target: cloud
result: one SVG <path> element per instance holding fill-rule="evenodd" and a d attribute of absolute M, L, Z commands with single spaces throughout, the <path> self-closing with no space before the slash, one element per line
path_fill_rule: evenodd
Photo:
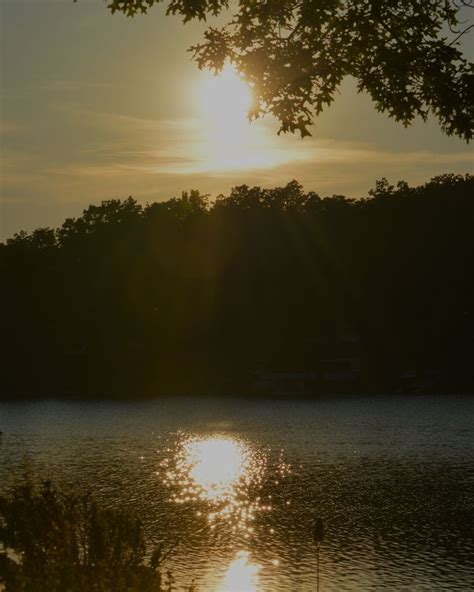
<path fill-rule="evenodd" d="M 205 121 L 198 118 L 164 119 L 155 120 L 113 113 L 94 111 L 71 105 L 62 105 L 55 108 L 60 112 L 67 113 L 70 120 L 75 120 L 75 126 L 91 131 L 90 138 L 85 142 L 78 159 L 63 166 L 63 171 L 85 174 L 118 174 L 134 172 L 143 174 L 210 175 L 219 178 L 233 175 L 234 170 L 243 175 L 252 174 L 256 171 L 271 172 L 281 168 L 309 166 L 313 167 L 360 164 L 365 166 L 438 165 L 464 164 L 468 168 L 473 156 L 465 151 L 444 153 L 426 150 L 411 151 L 385 150 L 374 144 L 314 137 L 303 139 L 291 134 L 277 136 L 278 123 L 271 120 L 258 121 L 244 128 L 245 134 L 239 137 L 240 146 L 233 135 L 215 140 Z M 51 172 L 60 173 L 60 167 L 55 167 Z"/>
<path fill-rule="evenodd" d="M 64 95 L 70 93 L 75 93 L 85 91 L 109 90 L 120 91 L 120 86 L 102 81 L 84 80 L 51 80 L 46 83 L 28 84 L 23 84 L 15 86 L 3 87 L 0 96 L 4 99 L 13 99 L 21 97 L 30 97 L 39 93 L 49 95 Z"/>
<path fill-rule="evenodd" d="M 0 121 L 0 136 L 16 134 L 24 130 L 23 126 L 17 122 L 9 121 L 3 120 L 5 121 Z"/>
<path fill-rule="evenodd" d="M 66 215 L 79 215 L 85 206 L 112 197 L 125 197 L 131 194 L 142 202 L 167 199 L 193 187 L 214 195 L 229 192 L 232 186 L 243 184 L 269 186 L 283 185 L 295 177 L 308 190 L 314 190 L 323 195 L 338 193 L 356 197 L 366 194 L 377 178 L 385 176 L 393 182 L 403 179 L 412 184 L 421 183 L 435 175 L 447 172 L 463 173 L 472 168 L 472 155 L 465 151 L 444 153 L 426 150 L 398 151 L 384 150 L 375 144 L 344 141 L 320 137 L 302 139 L 291 135 L 277 136 L 275 121 L 257 121 L 249 135 L 245 136 L 239 150 L 233 152 L 232 137 L 219 145 L 213 154 L 211 146 L 213 139 L 199 118 L 151 119 L 88 109 L 78 105 L 61 103 L 52 105 L 52 116 L 45 118 L 18 140 L 4 143 L 1 195 L 3 205 L 3 234 L 8 237 L 22 226 L 32 228 L 39 225 L 59 225 Z M 11 130 L 23 129 L 14 123 Z"/>

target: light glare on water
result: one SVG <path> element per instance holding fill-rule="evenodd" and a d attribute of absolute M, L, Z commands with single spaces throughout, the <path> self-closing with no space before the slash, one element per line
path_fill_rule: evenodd
<path fill-rule="evenodd" d="M 166 468 L 164 483 L 176 490 L 172 499 L 179 504 L 203 502 L 208 509 L 207 520 L 212 530 L 220 519 L 231 523 L 233 532 L 238 531 L 247 541 L 255 530 L 253 524 L 257 512 L 269 510 L 270 506 L 263 504 L 260 496 L 254 494 L 260 490 L 266 470 L 266 457 L 262 449 L 258 452 L 242 439 L 226 436 L 210 436 L 186 438 L 178 448 L 171 463 L 167 458 L 162 465 Z M 264 592 L 259 583 L 259 572 L 263 566 L 251 560 L 250 552 L 243 550 L 238 550 L 214 592 Z M 282 475 L 289 471 L 289 466 L 285 464 L 282 468 Z M 198 511 L 197 515 L 202 517 L 202 512 Z"/>
<path fill-rule="evenodd" d="M 12 471 L 27 455 L 35 474 L 86 491 L 92 488 L 100 503 L 133 511 L 143 520 L 151 546 L 162 541 L 175 547 L 166 564 L 181 587 L 195 580 L 199 592 L 315 592 L 316 568 L 312 528 L 316 514 L 324 519 L 326 534 L 321 553 L 321 591 L 328 592 L 464 592 L 472 588 L 474 438 L 474 398 L 458 396 L 397 397 L 381 396 L 351 398 L 329 397 L 316 401 L 261 401 L 185 399 L 156 401 L 138 404 L 49 402 L 0 405 L 0 423 L 4 435 L 0 455 L 0 492 L 7 487 Z"/>
<path fill-rule="evenodd" d="M 259 587 L 259 573 L 261 566 L 250 561 L 250 556 L 248 552 L 242 551 L 237 553 L 236 557 L 229 567 L 226 573 L 223 581 L 217 592 L 262 592 L 262 588 Z"/>
<path fill-rule="evenodd" d="M 208 522 L 213 523 L 219 520 L 225 520 L 232 523 L 233 530 L 243 531 L 247 537 L 253 532 L 252 524 L 258 511 L 264 511 L 268 509 L 262 502 L 258 492 L 262 484 L 266 468 L 266 456 L 261 450 L 257 451 L 243 440 L 225 436 L 210 436 L 185 439 L 171 461 L 166 459 L 162 464 L 166 469 L 163 483 L 174 490 L 172 498 L 178 505 L 200 500 L 206 504 Z"/>
<path fill-rule="evenodd" d="M 211 500 L 217 500 L 225 497 L 236 496 L 236 491 L 239 484 L 248 474 L 250 470 L 250 460 L 248 450 L 243 446 L 234 440 L 213 437 L 203 440 L 191 440 L 184 445 L 184 462 L 189 466 L 189 477 L 200 490 L 202 496 Z"/>

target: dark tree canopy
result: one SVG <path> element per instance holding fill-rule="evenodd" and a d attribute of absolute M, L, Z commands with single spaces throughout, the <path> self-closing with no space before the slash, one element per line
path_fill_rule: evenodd
<path fill-rule="evenodd" d="M 147 545 L 142 523 L 132 515 L 124 511 L 103 507 L 89 494 L 78 494 L 70 490 L 58 490 L 47 480 L 36 486 L 27 478 L 0 496 L 0 586 L 7 592 L 121 592 L 170 592 L 175 589 L 173 576 L 168 572 L 164 577 L 160 570 L 162 561 L 169 553 L 161 542 L 147 558 Z M 192 584 L 182 589 L 187 592 L 194 592 L 196 587 Z"/>
<path fill-rule="evenodd" d="M 0 247 L 0 275 L 4 288 L 0 292 L 0 399 L 2 395 L 141 396 L 178 393 L 251 393 L 255 372 L 262 368 L 317 372 L 320 393 L 341 387 L 325 380 L 324 359 L 341 354 L 338 339 L 348 333 L 358 335 L 364 361 L 364 378 L 346 388 L 363 392 L 385 392 L 393 387 L 407 368 L 431 376 L 437 392 L 473 392 L 474 382 L 474 176 L 444 175 L 416 188 L 401 182 L 395 187 L 382 178 L 364 199 L 347 199 L 340 195 L 325 197 L 304 190 L 296 181 L 271 189 L 242 185 L 212 201 L 195 190 L 173 199 L 143 206 L 131 198 L 124 201 L 113 199 L 88 207 L 79 218 L 68 218 L 60 228 L 19 233 Z"/>
<path fill-rule="evenodd" d="M 222 28 L 208 28 L 201 44 L 191 48 L 199 67 L 220 70 L 227 59 L 247 78 L 254 90 L 255 102 L 252 116 L 270 113 L 276 116 L 281 124 L 280 132 L 300 132 L 302 136 L 309 135 L 308 128 L 319 113 L 332 102 L 344 77 L 355 77 L 359 91 L 369 93 L 379 110 L 408 126 L 418 115 L 425 121 L 430 114 L 437 117 L 444 132 L 450 135 L 456 135 L 468 141 L 472 139 L 474 127 L 474 69 L 460 49 L 460 38 L 473 27 L 465 21 L 465 12 L 474 6 L 469 0 L 241 0 L 232 3 L 228 0 L 168 0 L 166 14 L 178 14 L 186 21 L 200 19 L 228 11 L 230 21 Z M 132 16 L 143 12 L 164 0 L 108 0 L 110 10 Z"/>

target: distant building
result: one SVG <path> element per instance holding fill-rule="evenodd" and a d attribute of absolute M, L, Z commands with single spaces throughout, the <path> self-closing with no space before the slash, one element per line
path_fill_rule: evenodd
<path fill-rule="evenodd" d="M 345 385 L 351 387 L 365 379 L 367 372 L 366 356 L 362 348 L 360 337 L 353 333 L 346 333 L 336 337 L 307 340 L 307 351 L 299 369 L 284 369 L 282 360 L 280 368 L 259 370 L 256 374 L 253 386 L 256 392 L 276 394 L 280 395 L 289 394 L 308 394 L 326 389 L 332 390 L 336 386 L 341 387 Z"/>
<path fill-rule="evenodd" d="M 336 357 L 319 360 L 321 377 L 323 382 L 336 382 L 349 383 L 358 382 L 361 377 L 361 362 L 359 357 L 355 356 L 349 356 L 345 357 Z"/>
<path fill-rule="evenodd" d="M 314 390 L 314 386 L 317 384 L 319 376 L 316 372 L 308 372 L 302 371 L 298 372 L 271 370 L 261 370 L 256 373 L 256 378 L 253 387 L 256 392 L 278 395 L 292 395 L 290 394 L 300 395 L 311 394 Z"/>
<path fill-rule="evenodd" d="M 348 332 L 332 338 L 316 340 L 315 345 L 315 356 L 317 360 L 317 365 L 323 383 L 348 383 L 353 384 L 361 381 L 366 364 L 364 363 L 365 355 L 361 345 L 361 340 L 358 334 L 352 332 Z"/>

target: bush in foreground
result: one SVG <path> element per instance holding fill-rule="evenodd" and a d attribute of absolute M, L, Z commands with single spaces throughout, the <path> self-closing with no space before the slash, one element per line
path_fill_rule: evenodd
<path fill-rule="evenodd" d="M 45 481 L 39 487 L 27 482 L 13 488 L 8 495 L 0 497 L 0 543 L 3 547 L 0 553 L 0 584 L 4 585 L 6 592 L 139 592 L 170 592 L 175 589 L 173 579 L 169 571 L 164 577 L 160 569 L 163 556 L 163 548 L 159 545 L 153 552 L 150 559 L 146 560 L 146 544 L 141 522 L 124 512 L 101 507 L 91 496 L 59 491 L 49 482 Z M 186 589 L 190 592 L 196 589 L 192 585 Z"/>

